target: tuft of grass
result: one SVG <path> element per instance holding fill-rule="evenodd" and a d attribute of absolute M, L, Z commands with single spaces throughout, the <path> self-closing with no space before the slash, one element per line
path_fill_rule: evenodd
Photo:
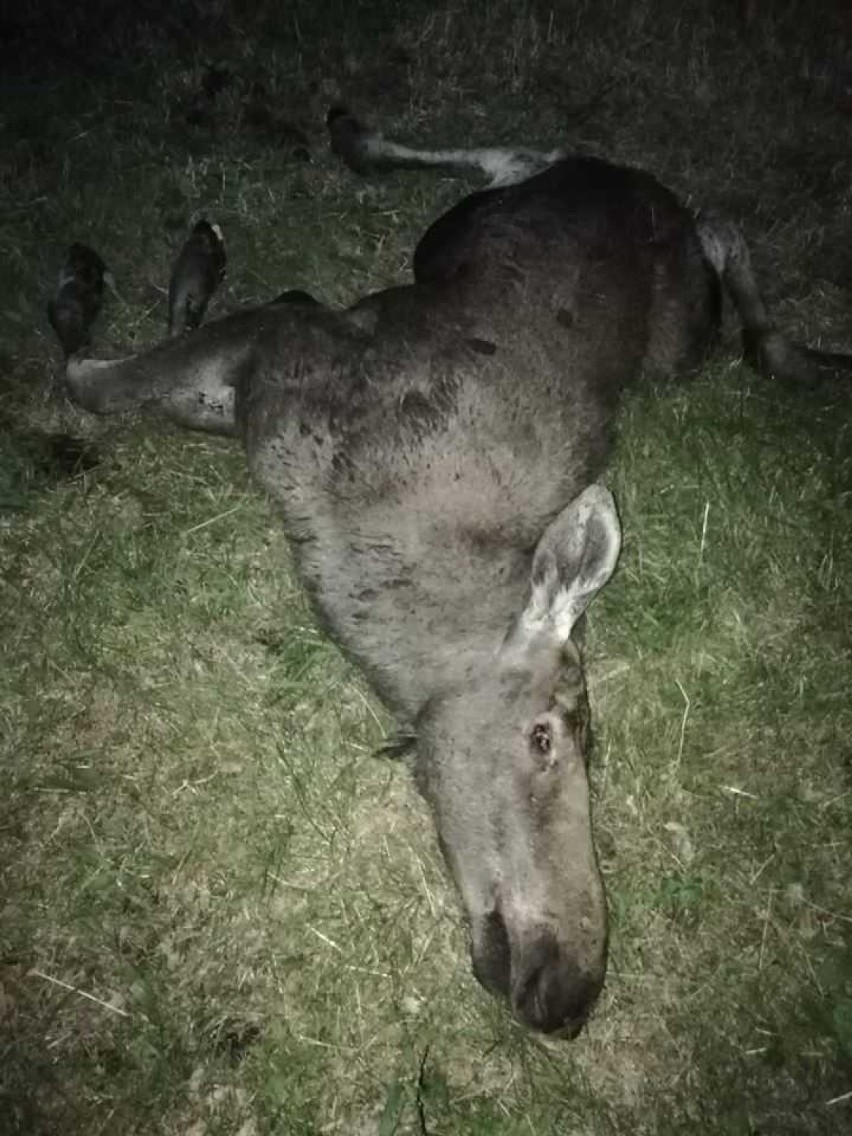
<path fill-rule="evenodd" d="M 727 209 L 745 228 L 772 307 L 797 336 L 849 343 L 847 32 L 832 3 L 765 5 L 756 26 L 742 30 L 719 4 L 536 3 L 299 3 L 88 5 L 84 11 L 39 0 L 9 22 L 0 141 L 0 387 L 0 750 L 3 918 L 0 922 L 0 1118 L 9 1133 L 372 1134 L 834 1134 L 847 1130 L 852 1097 L 852 956 L 850 952 L 850 495 L 852 451 L 846 390 L 780 391 L 736 365 L 732 331 L 721 354 L 687 384 L 639 387 L 625 405 L 613 478 L 626 536 L 621 568 L 590 617 L 589 662 L 597 731 L 594 779 L 598 841 L 612 912 L 611 972 L 588 1032 L 572 1046 L 526 1035 L 471 979 L 462 923 L 425 811 L 401 766 L 373 756 L 391 725 L 358 676 L 315 628 L 273 511 L 251 486 L 235 447 L 141 423 L 91 422 L 65 404 L 53 380 L 59 361 L 41 312 L 68 243 L 84 239 L 104 255 L 118 281 L 98 328 L 99 343 L 136 349 L 163 334 L 169 266 L 190 222 L 207 215 L 225 228 L 230 276 L 210 315 L 299 286 L 335 304 L 406 278 L 416 235 L 466 188 L 449 180 L 401 174 L 359 181 L 326 154 L 322 123 L 329 102 L 344 101 L 411 142 L 566 144 L 650 168 L 693 204 Z M 197 100 L 211 66 L 229 76 L 208 107 Z M 299 154 L 285 126 L 306 133 L 310 160 Z M 260 97 L 273 117 L 248 111 Z"/>

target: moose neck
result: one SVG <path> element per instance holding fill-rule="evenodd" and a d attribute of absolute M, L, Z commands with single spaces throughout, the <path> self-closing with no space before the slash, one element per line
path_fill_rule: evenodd
<path fill-rule="evenodd" d="M 387 704 L 404 720 L 412 720 L 427 700 L 440 690 L 467 682 L 497 653 L 513 618 L 526 600 L 530 555 L 510 547 L 466 547 L 456 534 L 452 547 L 436 543 L 427 551 L 415 524 L 403 525 L 390 541 L 387 532 L 374 539 L 363 520 L 356 538 L 345 541 L 345 560 L 348 570 L 341 579 L 336 570 L 337 558 L 329 555 L 329 543 L 322 539 L 300 546 L 301 568 L 320 614 L 337 640 L 358 660 Z M 352 587 L 353 577 L 366 582 Z"/>

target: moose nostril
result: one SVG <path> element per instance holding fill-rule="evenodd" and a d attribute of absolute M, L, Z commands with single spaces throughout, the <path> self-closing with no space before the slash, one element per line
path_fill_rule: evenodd
<path fill-rule="evenodd" d="M 601 980 L 581 969 L 576 963 L 561 956 L 557 942 L 552 935 L 547 934 L 538 939 L 517 959 L 513 974 L 511 996 L 513 1008 L 519 1019 L 531 1028 L 544 1033 L 561 1032 L 570 1037 L 576 1036 L 584 1025 L 600 990 Z"/>
<path fill-rule="evenodd" d="M 493 993 L 508 996 L 510 992 L 511 954 L 505 923 L 499 912 L 495 910 L 489 913 L 474 929 L 471 953 L 474 976 L 485 988 Z"/>

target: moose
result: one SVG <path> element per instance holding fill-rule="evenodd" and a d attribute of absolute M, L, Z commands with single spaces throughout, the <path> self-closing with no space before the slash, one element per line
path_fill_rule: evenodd
<path fill-rule="evenodd" d="M 491 174 L 495 184 L 465 197 L 427 229 L 414 252 L 414 282 L 369 294 L 344 310 L 332 310 L 302 292 L 286 292 L 269 304 L 235 312 L 132 356 L 109 361 L 92 357 L 88 334 L 76 335 L 63 372 L 71 399 L 92 413 L 112 414 L 143 408 L 190 427 L 240 438 L 253 476 L 280 510 L 304 585 L 325 628 L 361 668 L 398 721 L 397 749 L 409 756 L 417 786 L 432 807 L 440 844 L 465 909 L 474 974 L 488 990 L 508 998 L 515 1016 L 532 1030 L 574 1037 L 585 1024 L 604 982 L 608 939 L 605 894 L 593 838 L 588 771 L 590 729 L 581 646 L 585 611 L 613 575 L 620 549 L 620 524 L 612 495 L 602 484 L 620 392 L 643 374 L 682 375 L 702 360 L 717 331 L 723 285 L 738 309 L 751 359 L 772 374 L 806 378 L 849 361 L 795 346 L 771 325 L 755 284 L 745 244 L 734 226 L 714 217 L 698 220 L 650 174 L 591 157 L 494 150 L 427 153 L 389 143 L 341 110 L 329 113 L 332 147 L 358 172 L 392 164 L 469 166 Z"/>

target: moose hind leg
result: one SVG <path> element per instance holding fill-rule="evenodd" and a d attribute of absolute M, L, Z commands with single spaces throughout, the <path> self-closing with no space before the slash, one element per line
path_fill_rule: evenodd
<path fill-rule="evenodd" d="M 730 295 L 746 333 L 755 335 L 771 330 L 771 324 L 753 272 L 749 250 L 744 238 L 736 225 L 720 215 L 709 213 L 698 219 L 696 227 L 705 258 L 715 271 Z"/>
<path fill-rule="evenodd" d="M 747 244 L 737 226 L 719 215 L 708 214 L 701 217 L 696 225 L 705 258 L 718 275 L 732 300 L 742 324 L 742 334 L 745 359 L 763 375 L 794 383 L 813 383 L 823 379 L 841 376 L 847 378 L 852 371 L 852 358 L 849 354 L 825 352 L 792 342 L 770 319 L 755 278 Z"/>
<path fill-rule="evenodd" d="M 458 174 L 477 172 L 487 176 L 489 187 L 493 188 L 515 184 L 528 178 L 566 156 L 566 151 L 559 149 L 545 152 L 523 148 L 480 148 L 426 149 L 402 145 L 371 129 L 343 107 L 335 106 L 330 109 L 326 119 L 332 152 L 337 155 L 355 172 L 364 175 L 380 170 L 437 168 Z"/>

